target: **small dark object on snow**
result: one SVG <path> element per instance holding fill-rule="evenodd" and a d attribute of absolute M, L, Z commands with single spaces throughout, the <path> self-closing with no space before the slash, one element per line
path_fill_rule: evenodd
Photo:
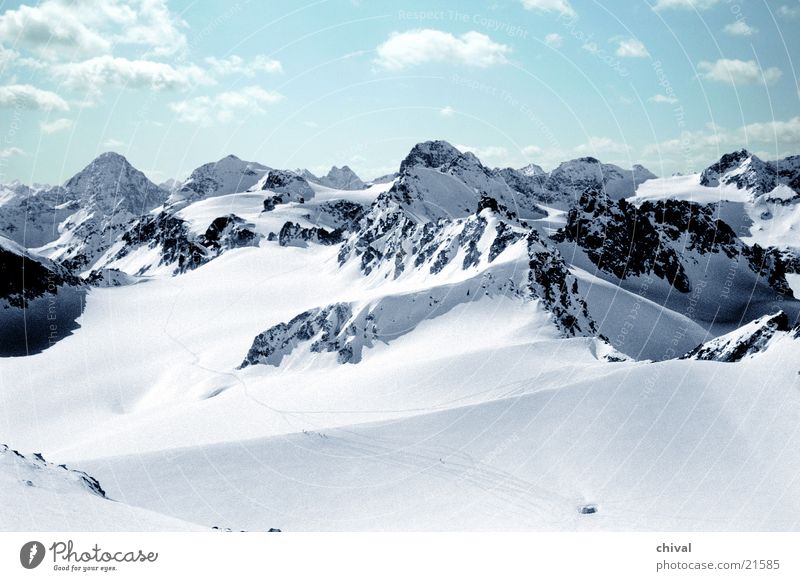
<path fill-rule="evenodd" d="M 591 504 L 583 506 L 580 509 L 580 514 L 588 515 L 589 514 L 594 514 L 598 512 L 598 506 L 594 504 Z"/>
<path fill-rule="evenodd" d="M 270 532 L 282 532 L 281 529 L 277 528 L 271 528 L 267 531 Z"/>

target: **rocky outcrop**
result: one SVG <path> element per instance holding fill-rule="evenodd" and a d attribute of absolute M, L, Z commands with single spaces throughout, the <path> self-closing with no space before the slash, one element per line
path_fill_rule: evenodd
<path fill-rule="evenodd" d="M 782 339 L 794 340 L 800 337 L 800 326 L 793 327 L 786 313 L 780 311 L 771 315 L 766 315 L 747 324 L 731 332 L 713 339 L 698 346 L 687 354 L 683 355 L 680 359 L 688 359 L 727 362 L 737 362 L 764 352 L 775 342 Z"/>

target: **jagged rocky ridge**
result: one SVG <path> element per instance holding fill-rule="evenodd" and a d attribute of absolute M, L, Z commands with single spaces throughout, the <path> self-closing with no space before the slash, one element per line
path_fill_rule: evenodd
<path fill-rule="evenodd" d="M 308 181 L 322 185 L 331 188 L 341 190 L 358 190 L 363 189 L 367 186 L 349 166 L 345 165 L 340 168 L 334 165 L 325 176 L 319 177 L 307 170 L 297 170 L 296 173 Z"/>
<path fill-rule="evenodd" d="M 624 200 L 614 201 L 603 193 L 587 190 L 580 198 L 577 205 L 569 211 L 566 225 L 552 237 L 556 241 L 577 244 L 597 268 L 620 279 L 651 274 L 666 281 L 681 293 L 688 293 L 693 289 L 689 266 L 699 263 L 697 257 L 711 253 L 724 255 L 731 259 L 741 259 L 755 275 L 762 278 L 777 292 L 789 297 L 794 296 L 786 280 L 786 267 L 778 250 L 745 245 L 726 223 L 716 218 L 713 206 L 672 199 L 643 203 L 637 207 Z"/>
<path fill-rule="evenodd" d="M 768 193 L 781 185 L 785 185 L 793 191 L 796 197 L 800 197 L 800 156 L 791 156 L 778 160 L 765 162 L 747 150 L 744 149 L 723 155 L 717 163 L 711 165 L 702 172 L 700 182 L 704 186 L 713 187 L 723 184 L 735 185 L 739 189 L 748 189 L 756 196 Z"/>
<path fill-rule="evenodd" d="M 134 222 L 122 235 L 119 241 L 95 264 L 95 268 L 89 280 L 98 282 L 107 280 L 100 273 L 105 270 L 114 269 L 115 265 L 134 252 L 144 249 L 158 249 L 158 262 L 147 262 L 133 275 L 141 276 L 158 267 L 167 267 L 172 275 L 184 273 L 210 261 L 229 249 L 258 246 L 262 236 L 255 231 L 254 225 L 246 222 L 238 216 L 231 214 L 214 219 L 203 235 L 194 235 L 185 221 L 167 210 L 156 213 L 151 213 Z M 125 281 L 117 277 L 116 281 Z"/>
<path fill-rule="evenodd" d="M 507 197 L 510 189 L 499 182 L 470 154 L 462 154 L 444 142 L 431 142 L 415 147 L 401 165 L 400 178 L 386 193 L 379 196 L 342 245 L 338 254 L 340 267 L 355 261 L 363 275 L 395 279 L 417 271 L 424 271 L 435 277 L 456 271 L 475 272 L 472 277 L 455 285 L 441 284 L 422 292 L 388 296 L 367 305 L 339 303 L 306 311 L 288 322 L 273 326 L 256 337 L 241 366 L 263 364 L 277 365 L 302 344 L 308 343 L 311 352 L 335 352 L 338 363 L 356 363 L 361 360 L 363 348 L 380 341 L 386 342 L 416 327 L 421 321 L 446 312 L 456 305 L 486 295 L 505 295 L 529 302 L 538 301 L 552 316 L 553 322 L 564 336 L 596 335 L 596 327 L 563 258 L 534 231 L 526 228 L 516 220 L 516 214 L 488 193 L 494 192 Z M 319 229 L 306 230 L 303 238 L 297 224 L 286 224 L 280 238 L 319 239 Z M 437 193 L 448 196 L 438 207 L 426 206 Z M 446 190 L 435 189 L 442 177 L 450 187 Z M 500 260 L 506 252 L 509 260 Z"/>
<path fill-rule="evenodd" d="M 680 359 L 688 359 L 727 362 L 737 362 L 764 352 L 777 342 L 784 340 L 797 340 L 800 336 L 800 325 L 796 324 L 793 326 L 788 315 L 783 310 L 771 315 L 766 315 L 747 324 L 727 334 L 715 338 L 698 346 L 687 354 L 683 355 Z"/>
<path fill-rule="evenodd" d="M 621 199 L 633 195 L 640 184 L 657 176 L 637 163 L 631 170 L 625 170 L 616 165 L 603 163 L 592 157 L 583 157 L 562 163 L 552 171 L 548 173 L 534 163 L 518 170 L 509 168 L 495 170 L 495 174 L 499 176 L 513 189 L 524 196 L 545 204 L 565 209 L 574 204 L 583 192 L 589 189 L 607 194 L 611 199 Z"/>
<path fill-rule="evenodd" d="M 284 358 L 304 345 L 313 353 L 335 353 L 337 363 L 359 363 L 365 350 L 379 342 L 387 343 L 413 330 L 423 321 L 443 315 L 459 304 L 499 295 L 514 297 L 527 302 L 538 300 L 550 311 L 557 326 L 565 336 L 596 334 L 596 329 L 584 303 L 577 294 L 576 283 L 568 274 L 563 261 L 543 246 L 533 232 L 525 241 L 530 270 L 512 268 L 487 269 L 483 273 L 458 283 L 436 286 L 422 291 L 384 296 L 375 301 L 366 303 L 338 303 L 303 312 L 287 323 L 280 323 L 268 329 L 256 337 L 240 367 L 261 364 L 279 366 Z"/>

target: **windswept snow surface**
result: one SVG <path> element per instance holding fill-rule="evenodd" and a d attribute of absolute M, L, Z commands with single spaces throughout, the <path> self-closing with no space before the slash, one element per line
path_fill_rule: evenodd
<path fill-rule="evenodd" d="M 71 531 L 78 530 L 101 531 L 196 531 L 204 529 L 199 526 L 144 509 L 124 504 L 107 497 L 100 483 L 90 475 L 48 462 L 40 456 L 27 457 L 0 443 L 0 491 L 3 501 L 0 505 L 0 531 Z"/>

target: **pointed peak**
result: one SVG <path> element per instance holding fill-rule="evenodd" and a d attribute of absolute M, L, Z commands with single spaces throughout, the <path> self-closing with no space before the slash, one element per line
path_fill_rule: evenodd
<path fill-rule="evenodd" d="M 112 151 L 107 151 L 99 155 L 92 161 L 90 165 L 97 163 L 123 163 L 129 165 L 131 164 L 124 156 L 116 152 Z"/>
<path fill-rule="evenodd" d="M 408 167 L 419 165 L 429 168 L 438 168 L 453 162 L 464 154 L 449 143 L 442 140 L 436 140 L 419 143 L 414 146 L 401 164 L 401 172 Z"/>

